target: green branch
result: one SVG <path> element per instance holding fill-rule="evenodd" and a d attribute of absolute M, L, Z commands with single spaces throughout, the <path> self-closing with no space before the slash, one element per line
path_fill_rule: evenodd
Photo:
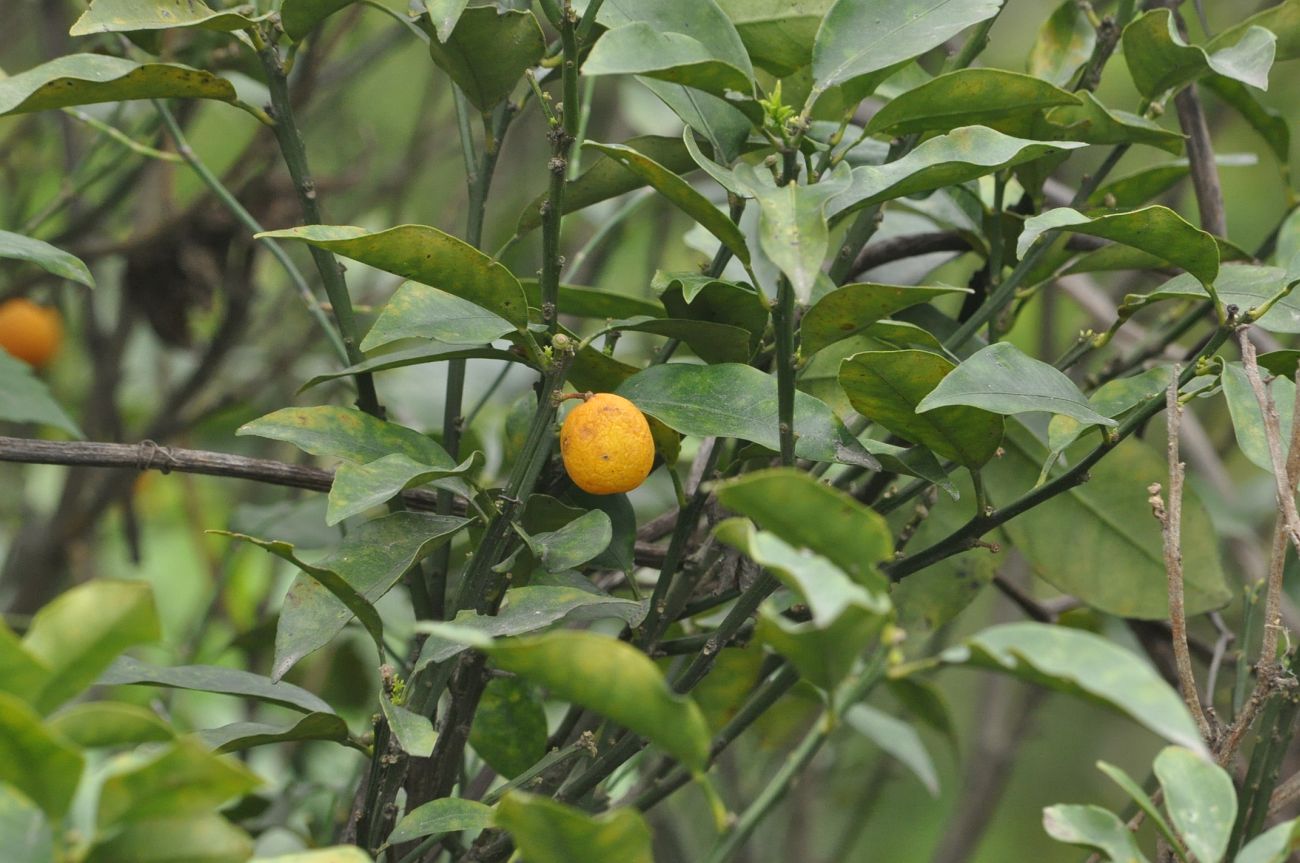
<path fill-rule="evenodd" d="M 274 44 L 266 42 L 257 30 L 249 30 L 266 74 L 276 138 L 296 191 L 305 224 L 321 224 L 322 220 L 315 184 L 310 171 L 304 141 L 295 120 L 284 67 Z M 324 285 L 350 364 L 359 364 L 364 358 L 359 348 L 358 330 L 347 285 L 341 268 L 331 252 L 312 246 L 310 252 Z M 358 392 L 357 406 L 366 413 L 382 418 L 383 414 L 374 386 L 373 378 L 368 372 L 355 375 Z"/>

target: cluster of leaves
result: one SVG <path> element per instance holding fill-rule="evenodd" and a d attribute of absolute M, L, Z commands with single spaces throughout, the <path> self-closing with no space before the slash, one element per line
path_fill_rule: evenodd
<path fill-rule="evenodd" d="M 513 844 L 528 861 L 651 860 L 651 834 L 640 810 L 695 778 L 719 808 L 714 863 L 728 860 L 829 736 L 845 725 L 871 738 L 933 788 L 935 770 L 914 728 L 864 701 L 886 686 L 916 721 L 952 730 L 927 675 L 942 664 L 989 668 L 1106 705 L 1174 744 L 1155 762 L 1170 819 L 1134 793 L 1169 840 L 1205 863 L 1226 853 L 1235 804 L 1180 697 L 1141 659 L 1094 634 L 1035 622 L 994 627 L 933 655 L 922 636 L 944 627 L 994 575 L 977 542 L 993 529 L 1048 583 L 1099 612 L 1145 620 L 1168 615 L 1164 558 L 1144 488 L 1164 477 L 1163 459 L 1132 436 L 1161 409 L 1175 369 L 1122 358 L 1088 394 L 1067 374 L 1147 307 L 1174 308 L 1193 326 L 1210 314 L 1216 324 L 1179 381 L 1184 399 L 1225 397 L 1245 456 L 1271 471 L 1261 415 L 1240 365 L 1214 356 L 1237 325 L 1300 333 L 1289 291 L 1300 281 L 1296 215 L 1281 226 L 1271 266 L 1152 201 L 1189 174 L 1183 159 L 1111 180 L 1098 170 L 1067 206 L 1049 206 L 1046 180 L 1075 155 L 1108 146 L 1108 167 L 1134 145 L 1180 154 L 1184 138 L 1154 120 L 1166 99 L 1198 81 L 1235 107 L 1285 161 L 1288 127 L 1255 100 L 1274 60 L 1300 57 L 1300 23 L 1289 0 L 1198 46 L 1184 40 L 1172 11 L 1120 9 L 1123 57 L 1142 101 L 1134 114 L 1102 103 L 1092 91 L 1111 50 L 1077 2 L 1063 2 L 1043 28 L 1025 73 L 969 66 L 1004 4 L 995 0 L 752 3 L 739 0 L 622 0 L 509 9 L 434 0 L 403 21 L 461 95 L 472 210 L 466 239 L 420 224 L 377 230 L 319 223 L 297 128 L 292 125 L 278 50 L 306 38 L 346 1 L 284 0 L 276 10 L 215 10 L 196 1 L 94 0 L 72 34 L 130 34 L 133 53 L 157 47 L 149 34 L 183 27 L 219 31 L 264 59 L 274 116 L 245 101 L 226 77 L 172 63 L 77 53 L 0 80 L 0 116 L 129 99 L 214 99 L 272 123 L 304 202 L 303 226 L 257 233 L 258 240 L 309 245 L 332 303 L 347 362 L 305 384 L 355 379 L 360 405 L 282 408 L 239 429 L 337 463 L 324 520 L 348 532 L 323 558 L 300 554 L 289 542 L 232 533 L 298 568 L 277 618 L 271 675 L 108 660 L 155 633 L 150 604 L 137 590 L 116 621 L 100 610 L 127 587 L 103 582 L 67 595 L 34 622 L 22 644 L 4 632 L 10 756 L 0 766 L 6 818 L 35 838 L 26 860 L 51 860 L 82 765 L 77 748 L 143 746 L 105 778 L 87 860 L 129 859 L 137 841 L 184 859 L 191 839 L 215 862 L 248 858 L 247 835 L 213 810 L 254 787 L 248 770 L 213 754 L 290 741 L 325 740 L 362 750 L 370 761 L 353 816 L 358 849 L 318 852 L 409 859 L 463 849 L 456 835 L 470 830 L 473 859 L 505 859 Z M 658 459 L 675 478 L 683 437 L 700 439 L 702 480 L 682 488 L 672 540 L 648 562 L 627 495 L 594 499 L 569 486 L 551 456 L 557 395 L 563 386 L 621 393 L 652 419 Z M 659 272 L 654 301 L 560 283 L 562 217 L 646 186 L 691 218 L 715 253 L 705 270 Z M 502 477 L 486 477 L 480 452 L 460 452 L 458 393 L 442 441 L 383 417 L 372 376 L 408 366 L 481 360 L 519 365 L 539 377 Z M 1111 331 L 1087 334 L 1056 364 L 1032 357 L 1006 337 L 1032 298 L 1056 276 L 1121 269 L 1181 270 L 1157 289 L 1126 298 Z M 545 116 L 552 148 L 549 190 L 519 216 L 511 250 L 540 227 L 543 272 L 480 251 L 485 191 L 505 129 L 531 105 Z M 773 783 L 732 822 L 712 786 L 712 760 L 801 679 L 821 700 L 820 714 Z M 971 287 L 855 281 L 854 262 L 884 215 L 904 214 L 960 240 L 983 264 Z M 96 678 L 106 684 L 144 683 L 246 696 L 301 712 L 290 725 L 240 723 L 182 738 L 148 710 L 91 702 L 49 714 Z M 280 678 L 357 622 L 371 640 L 380 692 L 374 736 L 358 740 L 328 704 Z M 580 77 L 635 76 L 683 121 L 682 136 L 577 142 Z M 1183 518 L 1187 613 L 1217 610 L 1231 599 L 1207 511 L 1189 494 Z M 1101 809 L 1054 806 L 1045 818 L 1053 837 L 1096 847 L 1115 860 L 1141 859 L 1131 834 Z M 0 359 L 0 418 L 77 428 L 21 365 Z M 335 255 L 403 279 L 364 336 L 357 332 Z M 89 271 L 71 255 L 34 239 L 0 233 L 0 253 L 89 285 Z M 1238 836 L 1236 861 L 1282 860 L 1299 839 L 1287 830 Z M 92 606 L 102 627 L 90 658 L 50 628 Z M 396 595 L 418 618 L 410 639 L 396 648 L 381 602 Z M 667 340 L 649 364 L 614 356 L 622 332 Z M 917 61 L 973 26 L 971 45 L 933 75 Z M 497 781 L 476 796 L 463 778 L 466 746 Z M 403 493 L 426 485 L 438 493 L 437 513 L 408 511 Z M 1274 373 L 1295 373 L 1294 350 L 1260 358 Z M 1288 415 L 1295 387 L 1279 376 L 1271 390 Z M 468 130 L 470 107 L 484 117 L 481 154 Z M 909 513 L 905 504 L 936 489 L 948 498 Z M 873 95 L 886 103 L 861 124 L 855 109 Z M 566 176 L 575 147 L 592 159 L 585 172 Z M 558 728 L 546 719 L 553 704 L 569 706 Z M 609 781 L 628 762 L 633 781 Z M 540 89 L 558 79 L 562 102 Z"/>
<path fill-rule="evenodd" d="M 5 836 L 5 855 L 16 863 L 69 859 L 103 862 L 154 859 L 162 847 L 171 859 L 248 860 L 252 855 L 252 837 L 216 812 L 219 806 L 262 786 L 262 779 L 239 762 L 219 755 L 267 743 L 322 738 L 351 743 L 345 721 L 316 696 L 289 683 L 273 687 L 265 678 L 237 670 L 201 665 L 154 670 L 120 654 L 129 647 L 154 642 L 159 636 L 159 623 L 150 587 L 142 582 L 101 580 L 67 592 L 40 611 L 21 640 L 8 627 L 0 627 L 0 739 L 4 754 L 0 768 L 0 835 Z M 153 710 L 130 702 L 85 699 L 85 690 L 94 683 L 147 685 L 218 692 L 268 702 L 298 715 L 287 726 L 240 722 L 191 734 L 179 731 Z M 356 849 L 338 848 L 316 858 L 325 863 L 365 859 Z"/>

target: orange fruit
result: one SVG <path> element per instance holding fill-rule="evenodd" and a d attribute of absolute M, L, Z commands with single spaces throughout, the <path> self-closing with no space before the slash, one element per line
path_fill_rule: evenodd
<path fill-rule="evenodd" d="M 648 421 L 635 405 L 623 397 L 609 393 L 600 393 L 591 397 L 570 412 L 563 423 L 560 435 L 561 452 L 566 471 L 576 485 L 588 493 L 601 495 L 627 492 L 641 485 L 650 472 L 654 457 L 654 445 Z"/>
<path fill-rule="evenodd" d="M 62 323 L 60 313 L 54 308 L 41 306 L 25 298 L 12 298 L 0 305 L 0 347 L 13 356 L 39 368 L 45 365 L 58 351 L 62 341 Z"/>

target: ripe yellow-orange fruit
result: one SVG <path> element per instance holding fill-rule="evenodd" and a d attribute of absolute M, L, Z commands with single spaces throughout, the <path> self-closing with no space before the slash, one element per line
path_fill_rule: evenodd
<path fill-rule="evenodd" d="M 25 298 L 13 298 L 0 305 L 0 347 L 11 355 L 36 367 L 44 366 L 58 351 L 62 341 L 62 325 L 60 313 L 54 308 L 40 306 Z"/>
<path fill-rule="evenodd" d="M 654 446 L 649 425 L 645 417 L 633 403 L 623 397 L 608 393 L 601 393 L 593 396 L 571 411 L 565 420 L 560 433 L 561 452 L 567 473 L 577 486 L 588 493 L 601 495 L 627 492 L 639 486 L 649 474 L 654 460 Z"/>

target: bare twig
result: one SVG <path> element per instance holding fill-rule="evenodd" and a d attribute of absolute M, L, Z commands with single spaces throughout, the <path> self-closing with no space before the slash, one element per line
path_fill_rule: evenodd
<path fill-rule="evenodd" d="M 1271 665 L 1275 660 L 1287 540 L 1300 549 L 1300 517 L 1297 513 L 1294 491 L 1300 470 L 1300 429 L 1293 428 L 1287 456 L 1283 459 L 1280 425 L 1276 405 L 1261 379 L 1254 346 L 1242 330 L 1239 334 L 1244 369 L 1261 409 L 1269 452 L 1274 471 L 1279 509 L 1265 598 L 1265 624 L 1260 657 L 1261 664 Z"/>
<path fill-rule="evenodd" d="M 331 471 L 270 460 L 245 457 L 231 454 L 161 446 L 150 441 L 134 444 L 69 441 L 50 441 L 0 436 L 0 461 L 21 463 L 66 465 L 191 473 L 245 479 L 276 485 L 328 492 L 333 480 Z M 412 490 L 404 493 L 404 497 L 413 509 L 433 509 L 436 496 L 431 492 Z"/>
<path fill-rule="evenodd" d="M 1197 684 L 1187 642 L 1181 539 L 1181 516 L 1185 466 L 1179 458 L 1179 432 L 1182 409 L 1179 403 L 1178 392 L 1181 368 L 1175 363 L 1166 395 L 1167 443 L 1169 481 L 1168 504 L 1161 499 L 1159 483 L 1148 488 L 1153 514 L 1161 522 L 1167 584 L 1172 646 L 1180 691 L 1204 739 L 1208 742 L 1214 742 L 1214 730 L 1204 712 L 1197 690 Z"/>
<path fill-rule="evenodd" d="M 1262 413 L 1267 443 L 1276 483 L 1279 506 L 1284 528 L 1291 542 L 1300 550 L 1300 516 L 1297 512 L 1293 484 L 1289 478 L 1287 460 L 1283 455 L 1280 426 L 1276 405 L 1264 384 L 1260 375 L 1255 349 L 1244 328 L 1238 331 L 1238 339 L 1241 346 L 1244 369 Z"/>
<path fill-rule="evenodd" d="M 1270 799 L 1268 813 L 1271 816 L 1277 813 L 1300 797 L 1300 772 L 1297 772 L 1279 784 L 1275 789 Z"/>

